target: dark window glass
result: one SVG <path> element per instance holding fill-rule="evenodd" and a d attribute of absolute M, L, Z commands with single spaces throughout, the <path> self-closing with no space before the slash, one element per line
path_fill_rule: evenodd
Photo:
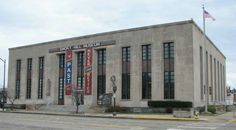
<path fill-rule="evenodd" d="M 64 98 L 64 91 L 63 93 L 64 89 L 64 78 L 59 78 L 59 100 L 65 99 Z"/>
<path fill-rule="evenodd" d="M 65 68 L 65 54 L 60 54 L 59 57 L 59 68 Z"/>
<path fill-rule="evenodd" d="M 43 81 L 44 77 L 43 75 L 44 73 L 44 57 L 39 57 L 39 73 L 38 88 L 38 99 L 42 99 L 43 97 L 43 83 L 44 79 Z"/>
<path fill-rule="evenodd" d="M 168 42 L 170 43 L 164 43 L 164 59 L 174 58 L 174 43 L 172 42 Z"/>
<path fill-rule="evenodd" d="M 174 43 L 172 42 L 168 42 L 163 44 L 164 66 L 164 99 L 174 99 L 174 86 L 175 82 L 174 69 Z"/>
<path fill-rule="evenodd" d="M 216 81 L 217 83 L 216 76 L 217 78 L 216 74 L 217 76 L 216 65 L 216 59 L 214 57 L 214 88 L 215 92 L 214 96 L 215 94 L 214 100 L 217 101 L 217 84 Z"/>
<path fill-rule="evenodd" d="M 147 45 L 147 59 L 150 60 L 151 60 L 151 45 Z"/>
<path fill-rule="evenodd" d="M 223 78 L 222 73 L 223 75 L 222 68 L 222 64 L 220 62 L 220 93 L 221 91 L 220 95 L 221 99 L 220 97 L 221 100 L 219 101 L 223 101 Z"/>
<path fill-rule="evenodd" d="M 174 58 L 174 44 L 173 43 L 169 43 L 170 48 L 169 49 L 170 53 L 169 51 L 169 58 Z"/>
<path fill-rule="evenodd" d="M 223 81 L 223 86 L 222 84 L 223 88 L 223 91 L 222 89 L 223 95 L 223 101 L 225 101 L 225 69 L 224 65 L 222 65 L 223 69 L 222 67 L 223 71 L 222 69 L 223 73 L 222 75 L 223 77 L 222 81 L 223 79 L 222 83 Z"/>
<path fill-rule="evenodd" d="M 174 99 L 174 80 L 175 82 L 174 76 L 174 72 L 170 71 L 166 71 L 165 73 L 164 71 L 164 98 L 167 99 Z"/>
<path fill-rule="evenodd" d="M 213 101 L 213 72 L 212 61 L 213 63 L 212 59 L 212 55 L 210 55 L 210 79 L 211 83 L 210 86 L 209 93 L 211 96 L 211 101 Z"/>
<path fill-rule="evenodd" d="M 21 76 L 20 78 L 21 72 L 21 60 L 17 60 L 16 63 L 16 82 L 15 95 L 15 99 L 19 99 L 20 97 L 20 80 Z"/>
<path fill-rule="evenodd" d="M 205 55 L 206 57 L 205 61 L 206 60 L 205 64 L 206 62 L 205 67 L 206 67 L 205 70 L 206 68 L 205 74 L 206 86 L 204 87 L 207 87 L 203 90 L 205 91 L 204 94 L 208 93 L 209 95 L 208 89 L 209 91 L 208 87 L 209 89 L 209 83 L 208 79 L 209 81 L 208 77 L 209 73 L 208 75 L 208 54 L 207 50 L 205 54 L 207 55 Z M 208 96 L 207 99 L 208 101 Z"/>
<path fill-rule="evenodd" d="M 127 50 L 127 61 L 130 61 L 130 47 L 128 47 Z"/>
<path fill-rule="evenodd" d="M 217 61 L 217 71 L 218 77 L 217 75 L 218 84 L 217 82 L 218 89 L 217 87 L 218 91 L 218 95 L 217 98 L 219 102 L 220 100 L 220 78 L 219 74 L 220 76 L 219 72 L 220 74 L 219 67 L 219 61 Z"/>
<path fill-rule="evenodd" d="M 97 60 L 98 64 L 98 68 L 97 72 L 98 70 L 97 85 L 97 98 L 99 98 L 99 96 L 103 95 L 106 91 L 106 49 L 99 49 L 97 52 L 98 56 L 97 58 L 98 62 Z"/>
<path fill-rule="evenodd" d="M 174 83 L 174 72 L 170 72 L 170 82 L 173 83 Z"/>
<path fill-rule="evenodd" d="M 151 45 L 143 45 L 142 48 L 142 99 L 151 99 L 151 86 L 152 82 L 151 77 Z"/>
<path fill-rule="evenodd" d="M 58 103 L 59 105 L 63 105 L 64 103 L 64 80 L 65 66 L 65 54 L 60 54 L 59 57 L 59 79 L 58 94 Z"/>
<path fill-rule="evenodd" d="M 78 52 L 77 55 L 77 87 L 81 89 L 84 89 L 84 52 Z M 82 94 L 80 99 L 82 100 L 80 101 L 83 106 L 84 102 L 84 95 Z"/>
<path fill-rule="evenodd" d="M 130 47 L 123 47 L 122 50 L 122 99 L 130 99 Z"/>
<path fill-rule="evenodd" d="M 27 81 L 25 82 L 27 82 L 26 86 L 27 84 L 26 89 L 26 99 L 30 99 L 31 97 L 31 82 L 32 76 L 31 78 L 32 72 L 32 58 L 28 58 L 27 61 Z"/>
<path fill-rule="evenodd" d="M 106 51 L 107 50 L 103 51 L 103 64 L 106 64 Z"/>
<path fill-rule="evenodd" d="M 146 60 L 147 55 L 147 51 L 146 46 L 142 46 L 142 59 L 145 60 Z"/>
<path fill-rule="evenodd" d="M 201 100 L 203 100 L 203 88 L 204 90 L 203 81 L 203 53 L 202 55 L 203 51 L 202 53 L 202 48 L 200 45 L 200 86 L 201 96 Z"/>

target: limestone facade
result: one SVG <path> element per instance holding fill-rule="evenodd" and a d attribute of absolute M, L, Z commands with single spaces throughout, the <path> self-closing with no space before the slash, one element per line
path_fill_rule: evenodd
<path fill-rule="evenodd" d="M 84 104 L 90 106 L 97 106 L 97 91 L 98 81 L 97 77 L 98 67 L 98 49 L 106 49 L 106 68 L 105 73 L 106 77 L 105 88 L 106 93 L 112 93 L 112 85 L 110 78 L 113 74 L 116 78 L 116 82 L 117 90 L 116 97 L 118 106 L 133 107 L 147 107 L 147 100 L 164 100 L 164 53 L 163 44 L 167 42 L 174 42 L 174 100 L 192 101 L 195 107 L 204 105 L 206 97 L 203 90 L 209 91 L 209 104 L 225 104 L 226 89 L 225 72 L 226 67 L 225 62 L 226 58 L 207 36 L 204 43 L 203 33 L 193 20 L 188 20 L 179 22 L 135 28 L 115 31 L 77 37 L 47 42 L 12 48 L 9 49 L 8 91 L 14 98 L 16 93 L 16 78 L 17 60 L 21 60 L 20 73 L 19 98 L 14 102 L 17 104 L 58 104 L 59 78 L 59 54 L 65 53 L 65 51 L 56 51 L 52 53 L 49 52 L 50 49 L 70 47 L 70 46 L 87 45 L 90 43 L 114 42 L 110 45 L 93 47 L 92 58 L 92 95 L 84 95 Z M 151 45 L 151 99 L 142 99 L 142 45 Z M 122 99 L 122 47 L 130 47 L 130 99 Z M 44 57 L 43 85 L 43 98 L 38 100 L 39 74 L 39 57 Z M 77 53 L 85 50 L 86 48 L 72 50 L 73 57 L 72 62 L 72 84 L 77 85 Z M 31 88 L 31 95 L 30 99 L 26 99 L 27 77 L 27 59 L 32 57 Z M 64 90 L 64 105 L 72 105 L 72 95 L 66 95 Z M 200 48 L 202 48 L 202 58 L 200 55 Z M 208 85 L 208 89 L 203 87 Z M 202 68 L 200 60 L 202 59 Z"/>

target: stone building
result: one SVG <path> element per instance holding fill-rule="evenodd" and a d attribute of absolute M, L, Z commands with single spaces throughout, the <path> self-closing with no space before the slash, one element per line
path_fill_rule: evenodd
<path fill-rule="evenodd" d="M 177 22 L 127 29 L 83 36 L 17 47 L 9 49 L 9 57 L 8 90 L 16 99 L 15 104 L 45 104 L 72 105 L 72 90 L 83 91 L 82 98 L 82 104 L 89 106 L 98 106 L 101 95 L 105 93 L 112 93 L 112 83 L 109 78 L 114 75 L 116 79 L 115 83 L 117 87 L 116 97 L 118 106 L 133 107 L 147 107 L 147 100 L 173 100 L 192 101 L 195 107 L 204 105 L 206 98 L 210 104 L 225 104 L 226 89 L 225 72 L 225 57 L 222 53 L 206 35 L 205 42 L 204 41 L 203 32 L 193 20 Z"/>

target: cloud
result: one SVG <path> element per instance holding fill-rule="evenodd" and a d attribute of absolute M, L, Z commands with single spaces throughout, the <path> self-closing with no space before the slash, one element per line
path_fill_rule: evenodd
<path fill-rule="evenodd" d="M 1 57 L 6 58 L 8 57 L 8 52 L 7 48 L 42 42 L 90 34 L 116 30 L 162 23 L 185 20 L 193 18 L 200 27 L 202 26 L 202 5 L 203 1 L 195 0 L 181 0 L 183 1 L 175 0 L 170 0 L 166 1 L 162 0 L 113 0 L 111 1 L 103 0 L 25 0 L 9 0 L 5 1 L 1 1 L 0 8 L 0 53 Z M 227 57 L 227 78 L 229 83 L 232 84 L 236 79 L 235 77 L 236 73 L 233 69 L 236 65 L 235 61 L 234 51 L 236 48 L 234 44 L 236 32 L 235 30 L 236 26 L 235 22 L 236 20 L 236 1 L 232 0 L 224 1 L 224 2 L 213 0 L 204 0 L 206 10 L 212 14 L 216 19 L 216 21 L 207 20 L 206 27 L 207 34 L 210 38 Z M 1 66 L 0 67 L 0 74 L 2 73 Z M 2 81 L 2 78 L 0 78 L 0 85 Z"/>

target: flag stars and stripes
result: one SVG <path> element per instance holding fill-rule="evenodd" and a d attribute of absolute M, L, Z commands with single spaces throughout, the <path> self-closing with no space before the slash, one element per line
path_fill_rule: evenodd
<path fill-rule="evenodd" d="M 212 15 L 205 10 L 204 9 L 204 14 L 203 12 L 204 18 L 211 18 L 214 22 L 216 20 Z"/>

